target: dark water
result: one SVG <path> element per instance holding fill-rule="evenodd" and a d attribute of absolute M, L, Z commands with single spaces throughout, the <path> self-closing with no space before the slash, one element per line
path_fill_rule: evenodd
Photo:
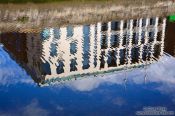
<path fill-rule="evenodd" d="M 32 32 L 28 33 L 8 32 L 4 32 L 0 34 L 0 116 L 60 116 L 64 115 L 69 116 L 135 116 L 139 111 L 148 110 L 157 108 L 157 111 L 163 111 L 169 115 L 174 115 L 175 107 L 175 48 L 174 34 L 175 30 L 175 23 L 171 22 L 165 17 L 155 17 L 153 18 L 147 18 L 116 21 L 86 25 L 70 26 L 58 28 L 45 28 L 38 33 Z"/>

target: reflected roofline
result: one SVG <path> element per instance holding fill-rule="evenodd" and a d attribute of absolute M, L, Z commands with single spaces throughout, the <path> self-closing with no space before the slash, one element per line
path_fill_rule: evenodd
<path fill-rule="evenodd" d="M 48 79 L 47 79 L 40 83 L 37 84 L 41 87 L 52 85 L 60 84 L 72 81 L 81 80 L 79 79 L 89 78 L 96 77 L 98 76 L 96 75 L 101 76 L 104 74 L 108 74 L 106 73 L 110 74 L 115 72 L 119 72 L 118 73 L 122 71 L 126 70 L 126 71 L 138 68 L 142 68 L 146 66 L 148 66 L 157 62 L 155 59 L 154 61 L 150 62 L 148 62 L 145 64 L 134 65 L 126 68 L 126 67 L 115 69 L 111 69 L 107 71 L 99 71 L 92 73 L 88 73 L 73 75 L 65 77 L 61 77 L 61 78 L 58 77 L 54 78 L 56 77 Z"/>

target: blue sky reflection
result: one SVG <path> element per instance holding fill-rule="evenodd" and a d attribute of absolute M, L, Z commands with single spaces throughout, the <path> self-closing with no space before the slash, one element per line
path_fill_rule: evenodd
<path fill-rule="evenodd" d="M 83 116 L 92 115 L 103 115 L 101 116 L 110 115 L 127 115 L 129 114 L 134 115 L 136 110 L 141 110 L 143 106 L 164 106 L 171 110 L 175 107 L 175 72 L 171 69 L 175 69 L 175 58 L 165 55 L 156 63 L 152 64 L 146 68 L 138 68 L 126 71 L 126 78 L 125 75 L 125 71 L 117 72 L 96 77 L 88 77 L 80 80 L 72 81 L 68 82 L 64 84 L 54 85 L 47 87 L 42 87 L 37 86 L 32 79 L 15 61 L 11 59 L 7 52 L 0 46 L 0 93 L 1 91 L 0 100 L 0 116 L 17 116 L 21 115 L 28 116 L 42 116 L 65 115 L 85 115 Z M 144 78 L 146 73 L 147 71 L 147 79 Z M 124 80 L 127 78 L 127 81 Z"/>

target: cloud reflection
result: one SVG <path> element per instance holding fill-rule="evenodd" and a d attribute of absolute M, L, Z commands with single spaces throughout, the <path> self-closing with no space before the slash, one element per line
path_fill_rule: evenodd
<path fill-rule="evenodd" d="M 37 99 L 32 99 L 34 100 L 30 100 L 32 101 L 27 105 L 23 107 L 19 108 L 19 106 L 16 110 L 15 108 L 15 112 L 11 111 L 8 111 L 8 113 L 6 112 L 1 112 L 0 110 L 0 116 L 48 116 L 49 114 L 49 112 L 45 109 L 41 108 L 39 103 Z"/>
<path fill-rule="evenodd" d="M 30 104 L 23 108 L 23 115 L 26 116 L 46 116 L 50 113 L 48 111 L 44 109 L 39 106 L 39 102 L 35 99 L 33 100 L 32 100 Z"/>
<path fill-rule="evenodd" d="M 171 69 L 175 69 L 175 59 L 166 55 L 164 55 L 158 62 L 150 65 L 145 68 L 138 68 L 130 70 L 125 72 L 125 71 L 116 72 L 112 74 L 105 74 L 105 76 L 103 76 L 99 75 L 98 77 L 94 77 L 92 76 L 84 79 L 73 81 L 67 83 L 66 86 L 74 90 L 83 91 L 90 91 L 99 87 L 100 85 L 105 84 L 124 84 L 124 79 L 127 78 L 129 82 L 131 82 L 135 84 L 143 84 L 145 83 L 145 79 L 144 78 L 146 74 L 148 76 L 146 77 L 148 82 L 153 83 L 151 82 L 161 83 L 162 86 L 173 84 L 172 85 L 174 88 L 175 80 L 175 72 Z M 168 87 L 168 86 L 166 87 L 162 87 L 166 90 Z M 125 74 L 126 72 L 126 76 L 125 78 Z"/>

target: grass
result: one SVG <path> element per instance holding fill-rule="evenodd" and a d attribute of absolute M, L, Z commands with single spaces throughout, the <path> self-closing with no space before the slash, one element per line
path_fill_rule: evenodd
<path fill-rule="evenodd" d="M 62 2 L 84 2 L 95 1 L 99 2 L 108 1 L 112 1 L 110 0 L 0 0 L 0 3 L 48 3 L 59 2 L 57 3 Z"/>
<path fill-rule="evenodd" d="M 164 0 L 0 0 L 0 10 L 8 10 L 25 9 L 35 8 L 40 9 L 61 9 L 67 7 L 73 7 L 71 8 L 78 7 L 84 7 L 88 6 L 93 8 L 94 7 L 98 6 L 99 7 L 103 7 L 113 5 L 131 6 L 138 6 L 149 5 L 153 5 L 159 2 L 166 1 Z"/>
<path fill-rule="evenodd" d="M 158 16 L 164 16 L 171 13 L 175 11 L 175 7 L 171 5 L 166 6 L 168 2 L 164 0 L 108 0 L 54 0 L 37 0 L 37 3 L 31 3 L 32 1 L 35 2 L 36 0 L 18 0 L 18 4 L 16 0 L 4 0 L 6 4 L 1 4 L 3 0 L 0 0 L 0 30 L 13 29 L 31 29 L 29 28 L 36 29 L 46 27 L 56 27 L 63 26 L 69 24 L 75 25 L 84 24 L 90 24 L 100 22 L 105 22 L 109 21 L 114 20 L 143 17 Z M 15 3 L 12 1 L 16 1 Z"/>
<path fill-rule="evenodd" d="M 129 3 L 127 2 L 132 3 L 154 3 L 158 1 L 165 1 L 163 0 L 0 0 L 0 3 L 6 3 L 4 4 L 8 3 L 12 3 L 16 4 L 21 3 L 60 3 L 64 2 L 75 3 L 82 3 L 97 2 L 99 3 L 104 2 L 110 2 L 117 3 L 115 2 L 122 3 Z"/>
<path fill-rule="evenodd" d="M 175 15 L 171 15 L 170 17 L 169 15 L 169 21 L 171 22 L 175 22 Z"/>
<path fill-rule="evenodd" d="M 64 1 L 62 0 L 0 0 L 0 3 L 26 3 L 30 2 L 35 3 L 40 3 L 51 2 L 55 2 Z"/>
<path fill-rule="evenodd" d="M 21 16 L 23 17 L 18 17 L 17 21 L 19 22 L 26 23 L 29 19 L 29 17 L 25 16 Z"/>

